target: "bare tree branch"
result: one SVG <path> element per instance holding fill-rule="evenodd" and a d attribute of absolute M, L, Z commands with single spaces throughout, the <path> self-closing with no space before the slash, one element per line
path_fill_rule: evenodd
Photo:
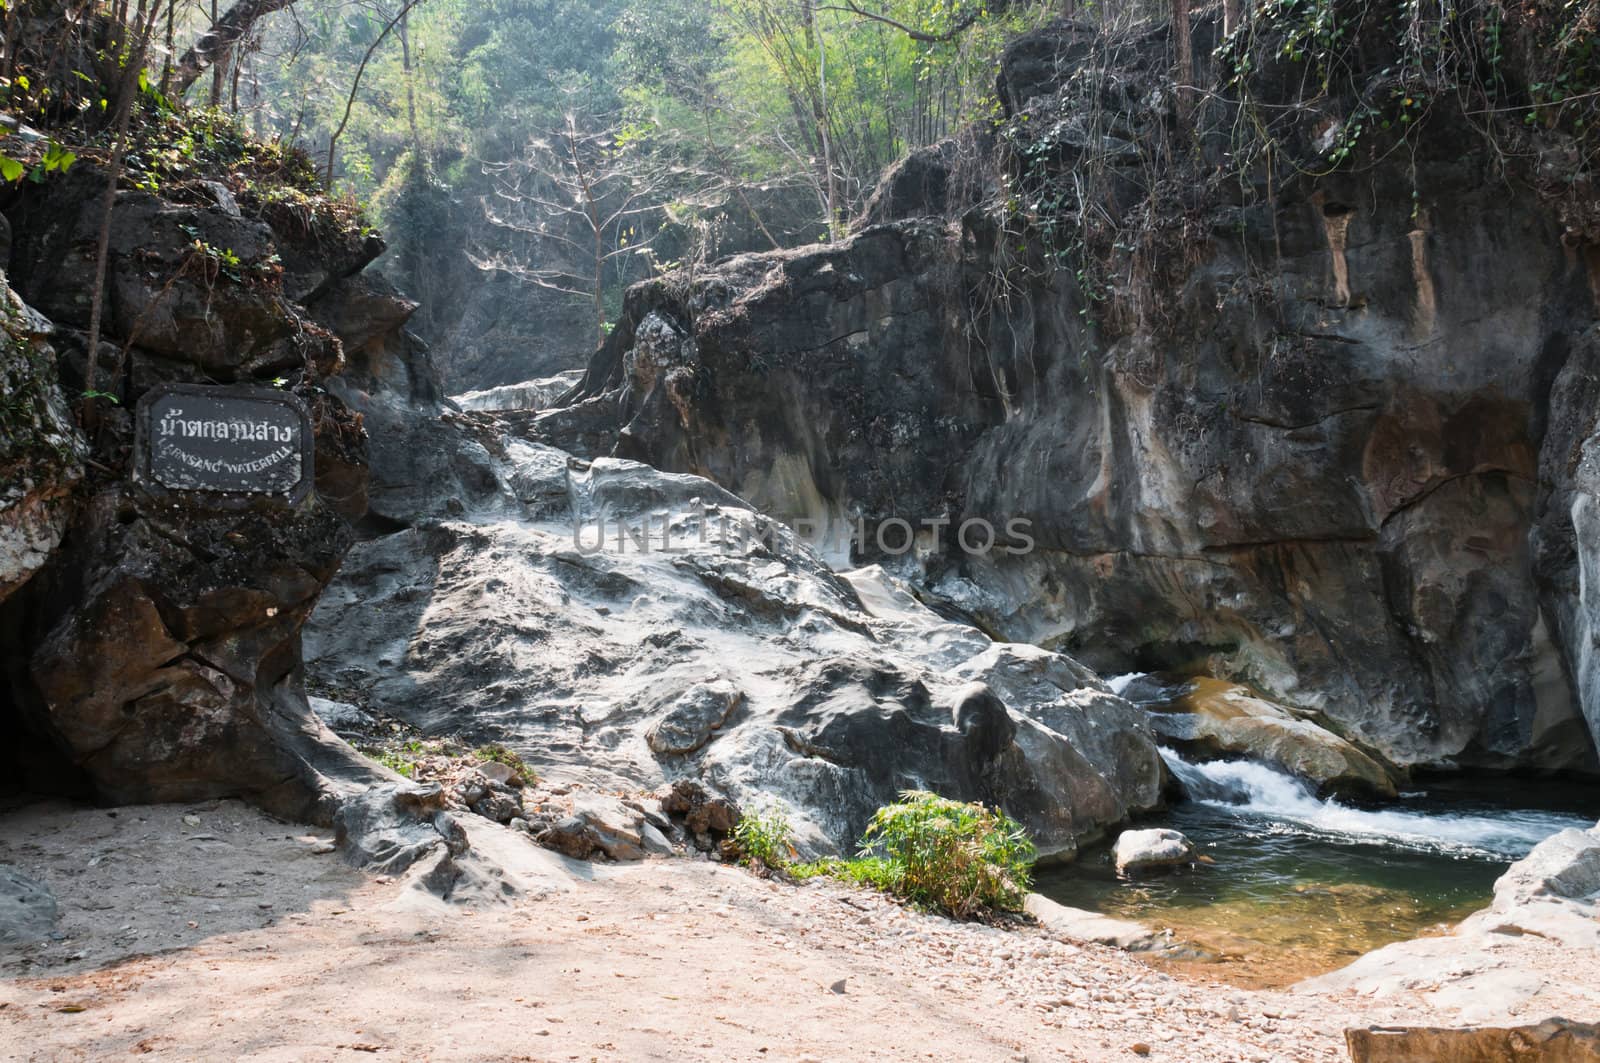
<path fill-rule="evenodd" d="M 820 6 L 816 10 L 852 14 L 861 18 L 887 25 L 902 32 L 912 40 L 921 43 L 937 44 L 948 43 L 963 34 L 987 14 L 1000 14 L 1010 5 L 1004 0 L 996 0 L 986 8 L 972 9 L 948 29 L 942 32 L 920 30 L 881 13 L 865 10 L 853 0 L 846 0 L 842 6 Z"/>
<path fill-rule="evenodd" d="M 330 188 L 333 183 L 337 144 L 349 123 L 361 82 L 371 60 L 379 47 L 408 14 L 424 0 L 406 0 L 400 10 L 388 23 L 366 51 L 356 73 L 341 121 L 330 137 L 326 170 L 326 181 Z"/>
<path fill-rule="evenodd" d="M 233 47 L 248 34 L 261 18 L 292 5 L 296 0 L 239 0 L 213 24 L 183 56 L 171 74 L 175 95 L 182 96 L 203 73 L 228 54 Z"/>

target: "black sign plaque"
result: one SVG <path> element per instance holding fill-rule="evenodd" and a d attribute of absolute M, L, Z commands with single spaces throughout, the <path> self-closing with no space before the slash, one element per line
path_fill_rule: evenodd
<path fill-rule="evenodd" d="M 294 503 L 304 498 L 313 481 L 313 439 L 308 409 L 294 394 L 268 389 L 214 386 L 172 385 L 147 393 L 138 404 L 136 452 L 139 478 L 147 485 L 166 492 L 183 493 L 206 492 L 219 501 L 271 496 Z"/>

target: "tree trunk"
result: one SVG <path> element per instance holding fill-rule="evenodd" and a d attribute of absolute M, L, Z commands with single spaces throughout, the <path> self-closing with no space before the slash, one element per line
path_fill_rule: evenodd
<path fill-rule="evenodd" d="M 402 56 L 408 119 L 414 159 L 420 159 L 422 147 L 417 117 L 414 82 L 414 72 L 409 37 L 409 13 L 403 13 L 400 22 L 399 31 L 402 48 Z"/>
<path fill-rule="evenodd" d="M 1224 36 L 1230 35 L 1240 26 L 1241 6 L 1240 0 L 1224 0 Z"/>
<path fill-rule="evenodd" d="M 1176 53 L 1175 79 L 1178 85 L 1177 96 L 1179 115 L 1186 118 L 1192 109 L 1194 73 L 1190 17 L 1190 0 L 1173 0 L 1172 26 L 1174 46 Z"/>
<path fill-rule="evenodd" d="M 103 320 L 106 277 L 115 204 L 128 144 L 131 116 L 139 80 L 162 0 L 140 0 L 131 28 L 134 36 L 124 49 L 124 65 L 117 95 L 113 122 L 114 136 L 105 189 L 102 201 L 100 226 L 97 238 L 94 280 L 86 345 L 85 393 L 96 392 L 98 352 Z M 92 395 L 84 401 L 83 426 L 92 446 L 97 419 L 96 399 Z"/>
<path fill-rule="evenodd" d="M 212 73 L 209 102 L 210 106 L 214 108 L 219 105 L 228 61 L 228 53 L 225 51 L 216 57 Z M 218 0 L 210 0 L 210 16 L 212 28 L 216 27 L 219 21 L 219 9 Z"/>
<path fill-rule="evenodd" d="M 292 5 L 296 0 L 240 0 L 225 13 L 213 20 L 213 25 L 183 56 L 175 68 L 173 82 L 175 95 L 181 96 L 209 69 L 225 59 L 229 52 L 254 26 L 261 18 Z"/>
<path fill-rule="evenodd" d="M 333 184 L 337 145 L 350 120 L 361 82 L 374 55 L 379 47 L 412 9 L 425 0 L 406 0 L 402 8 L 386 25 L 367 50 L 356 72 L 341 121 L 337 127 L 330 135 L 325 181 L 331 191 Z"/>
<path fill-rule="evenodd" d="M 808 4 L 809 31 L 815 42 L 819 60 L 819 90 L 820 105 L 817 117 L 819 136 L 823 150 L 823 162 L 826 176 L 827 224 L 830 241 L 836 239 L 839 214 L 837 177 L 834 163 L 828 95 L 826 43 L 817 24 L 815 6 Z"/>
<path fill-rule="evenodd" d="M 603 239 L 604 234 L 596 224 L 594 235 L 594 252 L 595 256 L 594 273 L 594 298 L 597 326 L 597 346 L 603 346 L 606 339 L 606 315 L 604 301 L 604 270 L 605 260 Z"/>

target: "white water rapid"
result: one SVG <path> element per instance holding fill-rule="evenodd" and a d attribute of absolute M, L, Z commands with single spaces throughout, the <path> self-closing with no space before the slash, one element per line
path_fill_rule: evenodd
<path fill-rule="evenodd" d="M 1408 811 L 1403 805 L 1372 811 L 1347 806 L 1334 799 L 1321 800 L 1301 781 L 1260 763 L 1246 761 L 1191 763 L 1169 749 L 1162 749 L 1162 756 L 1190 799 L 1260 823 L 1271 831 L 1325 837 L 1333 840 L 1379 844 L 1483 858 L 1512 860 L 1521 858 L 1539 842 L 1566 827 L 1586 829 L 1593 824 L 1575 815 L 1541 811 L 1502 811 L 1491 814 Z"/>

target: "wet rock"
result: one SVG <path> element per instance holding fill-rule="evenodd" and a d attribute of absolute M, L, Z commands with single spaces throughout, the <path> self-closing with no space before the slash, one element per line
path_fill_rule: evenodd
<path fill-rule="evenodd" d="M 553 405 L 558 398 L 573 387 L 582 375 L 581 369 L 561 374 L 452 396 L 452 400 L 462 409 L 469 412 L 498 412 L 517 411 L 536 412 Z"/>
<path fill-rule="evenodd" d="M 0 947 L 14 947 L 44 940 L 52 934 L 59 918 L 59 911 L 55 897 L 48 887 L 24 874 L 17 868 L 7 865 L 0 865 Z"/>
<path fill-rule="evenodd" d="M 1114 847 L 1113 856 L 1118 873 L 1132 875 L 1173 869 L 1195 863 L 1197 855 L 1193 846 L 1181 832 L 1162 828 L 1124 831 L 1119 835 Z"/>
<path fill-rule="evenodd" d="M 1355 1028 L 1346 1030 L 1346 1040 L 1353 1063 L 1474 1063 L 1492 1061 L 1538 1060 L 1542 1063 L 1597 1063 L 1600 1059 L 1600 1026 L 1551 1018 L 1537 1025 L 1506 1027 L 1434 1028 Z"/>
<path fill-rule="evenodd" d="M 1203 759 L 1240 758 L 1260 761 L 1311 783 L 1319 792 L 1391 798 L 1398 793 L 1390 773 L 1373 758 L 1326 729 L 1254 694 L 1249 688 L 1202 677 L 1184 682 L 1167 692 L 1162 701 L 1150 706 L 1152 730 L 1180 750 Z"/>

